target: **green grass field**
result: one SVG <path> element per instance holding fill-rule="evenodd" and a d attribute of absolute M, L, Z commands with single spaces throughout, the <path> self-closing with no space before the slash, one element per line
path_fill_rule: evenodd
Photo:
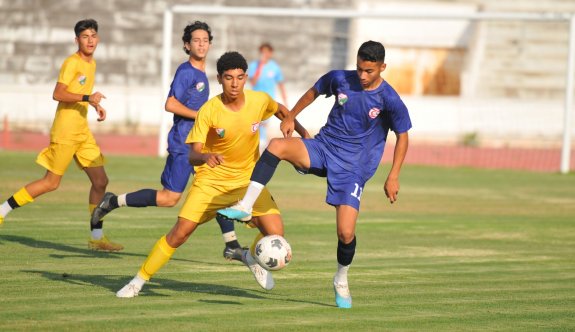
<path fill-rule="evenodd" d="M 0 229 L 0 330 L 113 330 L 166 331 L 170 330 L 265 331 L 365 331 L 398 330 L 428 331 L 497 330 L 575 330 L 575 176 L 507 171 L 422 167 L 406 165 L 402 173 L 400 200 L 393 206 L 386 201 L 382 188 L 389 165 L 383 165 L 364 191 L 357 231 L 358 247 L 349 275 L 354 308 L 350 310 L 336 309 L 331 282 L 336 265 L 335 253 L 336 245 L 334 210 L 324 203 L 325 189 L 324 179 L 299 175 L 283 163 L 269 186 L 283 212 L 287 238 L 294 250 L 294 260 L 285 270 L 274 273 L 277 287 L 270 292 L 260 289 L 247 269 L 237 262 L 227 262 L 222 257 L 223 242 L 216 222 L 211 222 L 199 229 L 135 299 L 117 299 L 114 293 L 133 277 L 156 240 L 170 229 L 176 219 L 178 208 L 120 209 L 106 218 L 105 231 L 112 239 L 125 245 L 124 251 L 117 253 L 98 253 L 86 249 L 89 232 L 87 206 L 88 180 L 84 173 L 71 166 L 59 190 L 39 198 L 36 202 L 11 213 Z M 110 180 L 109 190 L 119 193 L 144 188 L 158 188 L 163 159 L 110 156 L 107 170 Z M 23 185 L 43 174 L 44 170 L 34 163 L 35 154 L 0 152 L 0 201 L 4 200 Z M 255 232 L 238 224 L 236 230 L 242 244 L 250 244 Z"/>

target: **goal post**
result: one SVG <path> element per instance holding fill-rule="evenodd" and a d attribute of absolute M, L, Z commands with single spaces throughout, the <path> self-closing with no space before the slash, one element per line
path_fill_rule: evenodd
<path fill-rule="evenodd" d="M 171 70 L 173 23 L 175 14 L 231 15 L 236 16 L 271 17 L 318 18 L 343 18 L 347 19 L 364 18 L 395 19 L 426 20 L 458 20 L 481 21 L 514 21 L 537 22 L 560 22 L 567 23 L 569 27 L 565 90 L 563 113 L 563 128 L 561 148 L 561 161 L 559 167 L 560 172 L 565 174 L 570 171 L 573 101 L 574 103 L 575 55 L 575 13 L 534 13 L 490 12 L 449 13 L 419 12 L 415 11 L 339 9 L 290 8 L 205 6 L 185 5 L 174 5 L 165 9 L 163 21 L 162 72 L 162 86 L 163 98 L 167 97 L 171 81 Z M 165 112 L 162 117 L 158 139 L 158 156 L 166 156 L 167 139 L 171 118 L 169 113 Z"/>

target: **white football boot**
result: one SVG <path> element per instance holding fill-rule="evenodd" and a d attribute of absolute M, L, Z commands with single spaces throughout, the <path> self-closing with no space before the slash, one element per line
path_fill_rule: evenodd
<path fill-rule="evenodd" d="M 255 279 L 261 287 L 267 290 L 272 290 L 275 284 L 271 272 L 266 270 L 257 263 L 251 254 L 249 250 L 244 250 L 242 258 L 243 263 L 248 267 L 253 274 Z"/>

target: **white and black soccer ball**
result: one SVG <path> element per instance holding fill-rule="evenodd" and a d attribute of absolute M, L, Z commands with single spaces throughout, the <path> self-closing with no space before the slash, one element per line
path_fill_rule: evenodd
<path fill-rule="evenodd" d="M 291 247 L 284 237 L 277 235 L 268 235 L 258 241 L 255 247 L 255 258 L 259 265 L 268 270 L 274 271 L 282 269 L 289 264 L 292 258 L 292 252 Z"/>

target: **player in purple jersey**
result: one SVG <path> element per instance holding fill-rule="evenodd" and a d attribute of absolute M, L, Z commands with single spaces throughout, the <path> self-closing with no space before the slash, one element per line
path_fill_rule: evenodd
<path fill-rule="evenodd" d="M 176 71 L 165 106 L 166 111 L 173 113 L 173 125 L 168 135 L 168 155 L 164 169 L 161 176 L 162 190 L 145 189 L 117 196 L 107 192 L 93 213 L 91 223 L 96 224 L 111 211 L 119 207 L 145 207 L 149 206 L 172 207 L 178 203 L 194 170 L 189 161 L 190 146 L 184 142 L 194 124 L 197 113 L 200 108 L 209 98 L 209 83 L 205 73 L 206 57 L 213 38 L 210 27 L 204 22 L 197 21 L 185 27 L 182 39 L 184 44 L 183 50 L 189 55 L 189 60 L 181 64 Z M 222 216 L 217 216 L 217 220 L 222 232 L 225 242 L 224 257 L 241 261 L 242 250 L 235 233 L 233 221 L 229 220 Z"/>
<path fill-rule="evenodd" d="M 326 202 L 336 208 L 336 215 L 338 242 L 337 251 L 338 268 L 333 280 L 336 305 L 341 308 L 351 308 L 352 302 L 349 290 L 347 274 L 355 253 L 356 242 L 355 227 L 359 212 L 360 200 L 365 183 L 373 176 L 381 160 L 389 130 L 394 131 L 397 137 L 392 166 L 384 185 L 385 193 L 391 204 L 397 200 L 399 189 L 399 175 L 408 147 L 408 130 L 412 127 L 408 111 L 398 94 L 380 75 L 386 68 L 384 47 L 380 42 L 369 41 L 362 44 L 358 51 L 356 71 L 335 70 L 324 75 L 304 94 L 280 125 L 284 138 L 273 138 L 254 168 L 246 195 L 236 205 L 218 212 L 232 219 L 250 220 L 253 203 L 263 188 L 270 180 L 280 160 L 286 160 L 302 172 L 327 177 L 327 189 Z M 292 137 L 295 117 L 321 94 L 336 97 L 326 124 L 312 140 Z"/>

